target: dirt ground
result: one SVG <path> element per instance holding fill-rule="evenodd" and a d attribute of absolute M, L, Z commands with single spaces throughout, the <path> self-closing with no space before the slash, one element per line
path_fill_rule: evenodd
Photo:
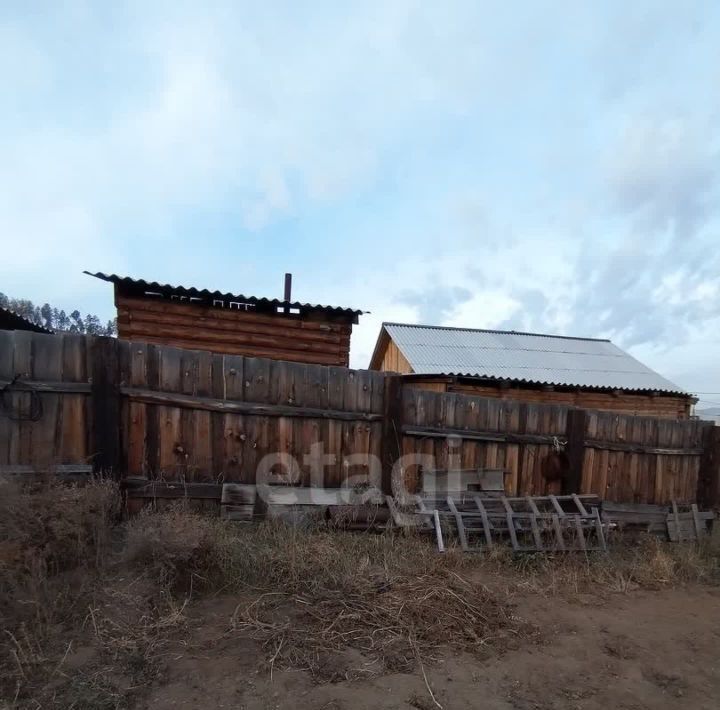
<path fill-rule="evenodd" d="M 515 598 L 516 614 L 539 625 L 540 639 L 482 661 L 465 655 L 447 654 L 437 662 L 423 665 L 436 702 L 431 697 L 421 673 L 384 675 L 364 680 L 342 681 L 346 674 L 357 677 L 365 661 L 358 652 L 327 658 L 329 674 L 340 681 L 317 684 L 306 672 L 273 670 L 258 667 L 259 651 L 251 641 L 229 630 L 229 622 L 239 600 L 229 597 L 208 599 L 194 606 L 190 613 L 190 628 L 168 653 L 164 678 L 146 694 L 138 707 L 156 710 L 176 708 L 234 708 L 246 710 L 326 710 L 466 708 L 509 710 L 688 708 L 716 710 L 720 701 L 720 589 L 694 585 L 654 592 L 638 591 L 604 597 L 588 596 L 566 600 L 560 597 L 524 596 Z"/>

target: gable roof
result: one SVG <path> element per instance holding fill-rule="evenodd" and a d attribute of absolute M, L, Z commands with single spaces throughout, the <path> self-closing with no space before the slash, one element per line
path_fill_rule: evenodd
<path fill-rule="evenodd" d="M 653 391 L 686 394 L 680 387 L 664 378 L 606 339 L 581 338 L 509 331 L 472 329 L 390 323 L 384 322 L 373 359 L 374 365 L 382 340 L 388 337 L 393 340 L 416 374 L 468 376 L 517 381 L 526 383 L 635 391 Z"/>
<path fill-rule="evenodd" d="M 365 312 L 361 310 L 306 303 L 285 301 L 280 299 L 270 299 L 263 297 L 248 296 L 193 287 L 179 286 L 164 284 L 99 272 L 94 273 L 86 270 L 83 273 L 135 292 L 139 295 L 148 295 L 182 299 L 186 301 L 200 303 L 204 305 L 213 305 L 213 301 L 226 301 L 234 303 L 240 303 L 260 308 L 274 310 L 278 308 L 290 308 L 297 309 L 303 312 L 321 312 L 326 315 L 347 317 L 357 323 L 357 318 Z"/>
<path fill-rule="evenodd" d="M 20 330 L 48 334 L 53 334 L 53 331 L 33 322 L 11 310 L 6 308 L 0 307 L 0 330 Z"/>

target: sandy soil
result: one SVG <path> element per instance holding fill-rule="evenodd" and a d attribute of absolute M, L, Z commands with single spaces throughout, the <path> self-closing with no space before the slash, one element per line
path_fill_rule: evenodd
<path fill-rule="evenodd" d="M 694 586 L 655 592 L 636 592 L 602 599 L 591 597 L 570 601 L 557 598 L 528 597 L 516 599 L 518 614 L 540 625 L 543 641 L 483 659 L 448 653 L 440 662 L 424 668 L 439 705 L 446 709 L 475 708 L 510 710 L 685 708 L 716 710 L 720 705 L 720 590 Z M 336 710 L 438 708 L 428 693 L 421 673 L 385 675 L 367 680 L 340 681 L 316 684 L 306 672 L 273 671 L 272 677 L 259 665 L 260 653 L 252 641 L 227 633 L 228 622 L 238 601 L 225 598 L 203 601 L 191 611 L 190 633 L 169 654 L 163 682 L 151 689 L 139 707 L 155 710 L 175 708 L 233 708 L 251 710 Z M 344 678 L 346 671 L 361 669 L 365 660 L 355 651 L 327 659 L 329 677 Z"/>

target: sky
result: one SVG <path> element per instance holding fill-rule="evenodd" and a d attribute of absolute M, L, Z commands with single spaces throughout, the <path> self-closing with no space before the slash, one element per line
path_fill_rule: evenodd
<path fill-rule="evenodd" d="M 393 0 L 355 2 L 1 2 L 0 6 L 0 292 L 108 318 L 114 314 L 111 285 L 81 274 L 85 269 L 248 295 L 282 297 L 284 272 L 293 272 L 293 298 L 367 310 L 352 335 L 351 365 L 366 368 L 382 321 L 509 329 L 609 338 L 683 388 L 701 395 L 700 407 L 720 405 L 720 2 L 708 1 L 509 2 Z"/>

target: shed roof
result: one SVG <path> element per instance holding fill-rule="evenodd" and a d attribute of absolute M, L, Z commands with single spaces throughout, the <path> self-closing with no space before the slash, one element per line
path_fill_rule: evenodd
<path fill-rule="evenodd" d="M 53 331 L 33 322 L 11 310 L 0 307 L 0 330 L 21 330 L 47 334 L 53 334 Z"/>
<path fill-rule="evenodd" d="M 221 300 L 268 308 L 291 308 L 300 310 L 304 312 L 322 312 L 328 315 L 350 317 L 357 323 L 357 317 L 365 312 L 361 310 L 275 299 L 237 294 L 185 286 L 176 286 L 116 275 L 97 272 L 84 271 L 84 273 L 114 284 L 156 296 L 173 297 L 191 300 L 204 301 Z"/>
<path fill-rule="evenodd" d="M 416 374 L 450 375 L 509 380 L 525 383 L 635 391 L 653 391 L 686 394 L 680 387 L 660 375 L 606 339 L 583 338 L 497 330 L 485 330 L 391 323 L 383 323 L 379 345 L 385 332 L 394 341 Z"/>

